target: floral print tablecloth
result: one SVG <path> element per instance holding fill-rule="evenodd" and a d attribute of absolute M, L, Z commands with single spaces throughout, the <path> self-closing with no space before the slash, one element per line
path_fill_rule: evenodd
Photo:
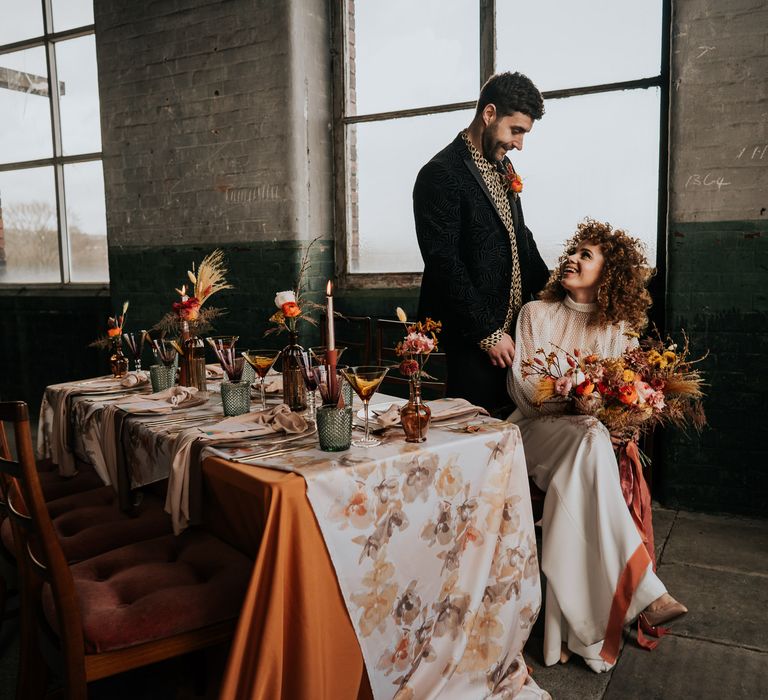
<path fill-rule="evenodd" d="M 513 424 L 491 422 L 474 434 L 431 430 L 427 444 L 411 445 L 396 432 L 378 448 L 367 450 L 354 449 L 335 455 L 311 449 L 258 463 L 302 474 L 308 483 L 307 492 L 335 568 L 346 605 L 358 637 L 375 697 L 402 700 L 430 698 L 457 699 L 549 697 L 529 676 L 521 652 L 540 609 L 541 593 L 528 481 L 520 433 Z"/>

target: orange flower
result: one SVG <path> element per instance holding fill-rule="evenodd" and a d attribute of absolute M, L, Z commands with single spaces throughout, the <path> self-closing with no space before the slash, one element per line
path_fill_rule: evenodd
<path fill-rule="evenodd" d="M 627 405 L 635 404 L 638 400 L 638 396 L 637 391 L 634 385 L 624 385 L 618 389 L 618 397 L 621 402 Z"/>
<path fill-rule="evenodd" d="M 585 380 L 576 387 L 576 393 L 580 396 L 588 395 L 593 393 L 595 385 L 591 380 Z"/>
<path fill-rule="evenodd" d="M 281 305 L 281 310 L 286 318 L 293 318 L 299 316 L 301 313 L 301 309 L 295 301 L 289 301 Z"/>
<path fill-rule="evenodd" d="M 522 192 L 523 188 L 523 184 L 521 178 L 515 173 L 514 177 L 510 181 L 510 188 L 514 193 L 518 193 Z"/>
<path fill-rule="evenodd" d="M 119 336 L 121 333 L 122 328 L 116 327 L 118 328 L 109 328 L 107 331 L 107 336 L 111 338 L 114 337 Z"/>

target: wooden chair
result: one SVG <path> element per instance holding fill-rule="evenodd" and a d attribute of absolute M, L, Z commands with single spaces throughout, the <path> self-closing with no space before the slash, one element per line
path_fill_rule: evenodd
<path fill-rule="evenodd" d="M 334 318 L 335 346 L 347 348 L 339 362 L 346 366 L 367 365 L 371 364 L 371 357 L 373 330 L 373 322 L 370 316 L 347 316 Z M 323 314 L 321 325 L 321 345 L 327 344 L 327 316 Z"/>
<path fill-rule="evenodd" d="M 34 699 L 43 693 L 47 667 L 61 667 L 64 684 L 64 696 L 69 700 L 86 700 L 88 682 L 224 642 L 230 639 L 252 569 L 252 562 L 226 544 L 206 533 L 190 530 L 177 537 L 170 535 L 130 544 L 72 565 L 68 564 L 43 498 L 34 459 L 26 404 L 19 402 L 0 403 L 0 420 L 13 423 L 18 459 L 0 458 L 0 472 L 4 475 L 8 508 L 19 553 L 19 569 L 23 587 L 19 697 Z"/>
<path fill-rule="evenodd" d="M 395 347 L 405 334 L 404 324 L 398 320 L 386 319 L 376 319 L 375 361 L 377 365 L 392 367 L 382 383 L 382 391 L 404 397 L 408 397 L 408 379 L 399 374 L 397 367 L 402 359 L 396 354 Z M 422 380 L 422 396 L 427 400 L 445 397 L 447 369 L 445 353 L 439 352 L 432 352 L 425 370 L 436 380 Z"/>
<path fill-rule="evenodd" d="M 48 460 L 36 461 L 36 468 L 44 500 L 67 561 L 71 564 L 132 542 L 172 533 L 170 520 L 164 510 L 164 502 L 159 498 L 148 495 L 136 511 L 129 516 L 120 510 L 117 497 L 112 487 L 105 486 L 94 470 L 86 465 L 81 465 L 77 475 L 67 478 L 59 476 L 54 465 Z M 7 519 L 7 506 L 0 487 L 0 563 L 4 570 L 0 578 L 0 613 L 4 614 L 7 597 L 17 592 L 6 577 L 14 581 L 18 557 L 10 520 Z M 12 455 L 4 425 L 0 422 L 0 457 L 12 461 Z"/>

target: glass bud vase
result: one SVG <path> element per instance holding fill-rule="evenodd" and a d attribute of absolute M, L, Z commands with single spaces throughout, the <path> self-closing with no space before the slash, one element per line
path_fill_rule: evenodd
<path fill-rule="evenodd" d="M 431 414 L 431 409 L 421 400 L 421 386 L 420 381 L 412 378 L 409 384 L 410 392 L 410 397 L 408 403 L 401 408 L 400 418 L 406 437 L 406 442 L 422 442 L 426 440 L 426 435 L 430 424 Z"/>
<path fill-rule="evenodd" d="M 113 351 L 110 357 L 110 365 L 112 374 L 114 378 L 122 378 L 126 376 L 128 371 L 128 359 L 123 354 L 121 341 L 117 339 L 113 341 Z"/>
<path fill-rule="evenodd" d="M 282 350 L 281 355 L 283 386 L 283 401 L 292 411 L 297 412 L 305 410 L 307 406 L 306 399 L 306 389 L 301 368 L 301 356 L 304 350 L 297 342 L 298 338 L 296 331 L 290 331 L 290 343 Z"/>
<path fill-rule="evenodd" d="M 180 358 L 179 386 L 195 387 L 200 391 L 206 391 L 205 346 L 203 340 L 197 336 L 190 333 L 188 323 L 184 322 L 182 329 L 181 346 L 183 352 Z"/>

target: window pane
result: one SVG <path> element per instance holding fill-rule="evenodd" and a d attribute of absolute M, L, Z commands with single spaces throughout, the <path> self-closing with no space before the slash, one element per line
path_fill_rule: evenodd
<path fill-rule="evenodd" d="M 0 229 L 4 235 L 0 239 L 0 283 L 47 283 L 60 281 L 57 224 L 53 171 L 52 167 L 0 172 L 0 219 L 3 225 Z"/>
<path fill-rule="evenodd" d="M 95 37 L 90 35 L 76 39 L 57 43 L 55 47 L 59 81 L 64 87 L 60 101 L 63 153 L 67 155 L 96 152 L 101 149 L 99 109 L 98 81 L 96 64 Z"/>
<path fill-rule="evenodd" d="M 497 70 L 518 70 L 528 75 L 542 91 L 636 79 L 658 75 L 660 70 L 662 19 L 662 0 L 642 2 L 635 0 L 588 0 L 584 2 L 559 2 L 554 9 L 552 3 L 542 2 L 521 3 L 514 0 L 497 0 Z"/>
<path fill-rule="evenodd" d="M 93 6 L 93 0 L 52 0 L 54 31 L 58 32 L 73 28 L 92 24 L 94 23 Z"/>
<path fill-rule="evenodd" d="M 649 262 L 655 265 L 659 169 L 659 90 L 655 88 L 576 97 L 546 102 L 547 113 L 526 138 L 524 151 L 509 154 L 524 183 L 523 200 L 526 223 L 533 233 L 539 249 L 551 268 L 562 251 L 562 244 L 575 230 L 577 223 L 587 216 L 610 223 L 645 241 L 648 247 Z"/>
<path fill-rule="evenodd" d="M 454 139 L 461 130 L 468 126 L 474 114 L 473 109 L 464 111 L 379 122 L 364 123 L 348 127 L 350 143 L 354 143 L 356 129 L 358 208 L 352 207 L 351 216 L 357 215 L 359 235 L 351 239 L 350 268 L 351 272 L 420 272 L 423 266 L 417 243 L 413 217 L 412 192 L 416 176 L 423 165 L 434 155 Z"/>
<path fill-rule="evenodd" d="M 71 264 L 71 281 L 76 282 L 100 282 L 108 280 L 106 224 L 103 171 L 101 161 L 68 165 L 64 169 L 67 208 L 67 224 L 69 233 Z"/>
<path fill-rule="evenodd" d="M 348 50 L 351 73 L 348 114 L 362 114 L 456 102 L 475 100 L 479 89 L 479 11 L 477 3 L 464 0 L 385 0 L 353 0 L 350 4 L 350 38 L 355 44 Z"/>
<path fill-rule="evenodd" d="M 0 82 L 0 162 L 15 162 L 52 156 L 52 143 L 45 50 L 41 47 L 22 51 L 0 55 L 0 68 L 7 69 L 1 73 L 5 79 Z"/>
<path fill-rule="evenodd" d="M 44 29 L 42 15 L 42 3 L 34 0 L 29 0 L 22 2 L 18 0 L 0 0 L 0 45 L 11 43 L 44 35 Z M 5 64 L 0 58 L 0 66 Z"/>

